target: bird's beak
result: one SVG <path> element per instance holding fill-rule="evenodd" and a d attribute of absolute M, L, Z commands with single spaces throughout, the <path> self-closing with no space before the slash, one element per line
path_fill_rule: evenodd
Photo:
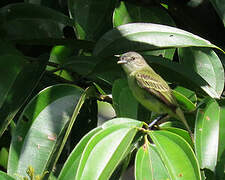
<path fill-rule="evenodd" d="M 126 64 L 128 62 L 125 60 L 119 59 L 121 60 L 117 61 L 117 64 Z"/>
<path fill-rule="evenodd" d="M 117 62 L 117 64 L 126 64 L 128 62 L 126 60 L 122 59 L 121 60 L 121 55 L 114 55 L 115 57 L 120 58 Z"/>

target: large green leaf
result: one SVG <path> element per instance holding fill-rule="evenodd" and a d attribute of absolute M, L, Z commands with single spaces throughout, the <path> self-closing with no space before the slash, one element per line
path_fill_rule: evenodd
<path fill-rule="evenodd" d="M 42 76 L 45 69 L 46 62 L 32 62 L 30 63 L 25 60 L 25 57 L 14 54 L 11 55 L 8 54 L 0 56 L 0 94 L 0 136 L 4 131 L 10 122 L 28 97 Z"/>
<path fill-rule="evenodd" d="M 85 148 L 81 158 L 77 173 L 76 180 L 90 179 L 103 180 L 109 179 L 114 170 L 125 157 L 134 137 L 137 132 L 138 128 L 142 126 L 143 122 L 132 120 L 127 119 L 131 123 L 117 123 L 115 118 L 114 123 L 109 122 L 108 125 L 102 125 L 103 129 L 94 135 L 90 140 Z"/>
<path fill-rule="evenodd" d="M 162 158 L 163 162 L 167 169 L 170 177 L 174 180 L 181 180 L 179 179 L 188 180 L 201 180 L 200 169 L 197 160 L 193 151 L 189 144 L 180 136 L 170 132 L 162 130 L 163 131 L 152 131 L 148 133 L 151 137 L 156 146 L 156 148 L 161 158 Z"/>
<path fill-rule="evenodd" d="M 113 29 L 102 36 L 100 40 L 97 43 L 94 50 L 94 54 L 100 56 L 109 56 L 114 55 L 133 50 L 134 51 L 155 50 L 168 48 L 185 47 L 191 47 L 193 46 L 219 48 L 208 41 L 200 37 L 186 31 L 177 28 L 164 25 L 155 24 L 149 23 L 129 23 L 131 24 L 122 25 L 118 27 Z"/>
<path fill-rule="evenodd" d="M 124 24 L 140 22 L 149 23 L 163 24 L 164 25 L 175 26 L 175 24 L 173 20 L 169 15 L 165 9 L 161 7 L 148 7 L 140 6 L 128 2 L 120 1 L 119 5 L 118 6 L 114 11 L 113 17 L 113 21 L 114 27 L 116 27 Z M 148 51 L 144 53 L 151 55 L 156 55 L 156 56 L 160 55 L 164 57 L 169 59 L 173 59 L 173 56 L 175 52 L 175 49 L 162 49 L 164 50 Z"/>
<path fill-rule="evenodd" d="M 220 106 L 220 114 L 219 131 L 219 142 L 218 151 L 217 160 L 216 171 L 216 175 L 217 179 L 224 179 L 225 177 L 224 171 L 225 163 L 225 144 L 223 140 L 224 140 L 225 136 L 225 120 L 224 122 L 225 114 L 225 109 L 224 104 Z"/>
<path fill-rule="evenodd" d="M 135 179 L 138 180 L 145 180 L 143 179 L 150 180 L 154 180 L 169 179 L 169 177 L 168 172 L 161 159 L 157 151 L 157 148 L 149 143 L 145 143 L 144 145 L 139 148 L 135 158 Z"/>
<path fill-rule="evenodd" d="M 196 118 L 195 131 L 195 148 L 197 157 L 201 168 L 206 168 L 212 171 L 215 171 L 216 166 L 217 162 L 218 151 L 219 141 L 219 134 L 220 126 L 219 128 L 220 120 L 220 108 L 217 102 L 213 99 L 208 98 L 205 101 L 198 109 Z"/>
<path fill-rule="evenodd" d="M 56 85 L 45 89 L 32 99 L 32 100 L 26 107 L 24 111 L 21 115 L 19 121 L 15 130 L 13 136 L 10 148 L 8 167 L 8 174 L 15 176 L 15 174 L 19 174 L 21 176 L 26 176 L 26 170 L 28 166 L 32 166 L 35 170 L 36 174 L 42 174 L 47 170 L 51 170 L 54 161 L 57 154 L 57 150 L 60 145 L 62 137 L 69 122 L 75 107 L 76 107 L 79 100 L 83 91 L 82 89 L 76 86 L 70 85 Z"/>
<path fill-rule="evenodd" d="M 98 132 L 103 128 L 99 127 L 91 131 L 81 139 L 79 143 L 76 146 L 68 158 L 62 169 L 58 178 L 58 180 L 73 179 L 75 179 L 77 173 L 77 169 L 80 162 L 80 159 L 85 147 L 90 139 Z"/>
<path fill-rule="evenodd" d="M 5 39 L 5 37 L 11 40 L 32 40 L 44 38 L 63 38 L 63 28 L 66 26 L 72 26 L 72 21 L 65 15 L 53 10 L 49 8 L 36 5 L 27 3 L 18 3 L 16 4 L 11 4 L 4 7 L 0 9 L 0 14 L 2 17 L 2 21 L 0 27 L 2 34 L 1 34 Z"/>
<path fill-rule="evenodd" d="M 112 27 L 111 22 L 112 10 L 116 1 L 107 0 L 103 1 L 89 0 L 85 1 L 81 0 L 69 0 L 68 3 L 69 11 L 70 15 L 74 20 L 75 32 L 76 30 L 77 38 L 80 39 L 95 40 L 97 39 L 107 30 Z"/>
<path fill-rule="evenodd" d="M 123 79 L 119 79 L 114 82 L 112 92 L 113 100 L 113 104 L 117 114 L 117 117 L 126 117 L 130 118 L 137 119 L 138 111 L 138 104 L 139 104 L 132 94 L 132 93 L 128 86 L 127 81 L 128 80 Z"/>
<path fill-rule="evenodd" d="M 224 86 L 224 70 L 221 62 L 219 58 L 213 50 L 206 48 L 196 48 L 190 47 L 188 48 L 180 48 L 178 52 L 181 63 L 183 64 L 189 69 L 196 72 L 197 73 L 214 89 L 219 96 L 220 96 L 223 90 Z"/>

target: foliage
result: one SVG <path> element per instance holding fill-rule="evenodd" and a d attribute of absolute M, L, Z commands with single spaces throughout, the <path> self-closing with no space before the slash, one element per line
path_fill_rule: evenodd
<path fill-rule="evenodd" d="M 128 171 L 132 170 L 133 175 L 136 180 L 180 179 L 185 180 L 224 179 L 225 151 L 224 135 L 225 125 L 225 106 L 223 93 L 224 85 L 224 53 L 225 45 L 224 33 L 225 19 L 224 15 L 225 7 L 223 1 L 182 1 L 172 0 L 168 2 L 152 0 L 140 2 L 130 1 L 62 0 L 26 0 L 22 1 L 3 1 L 0 10 L 0 130 L 1 141 L 0 162 L 1 167 L 0 178 L 4 180 L 25 179 L 52 179 L 65 180 L 69 179 L 88 180 L 125 179 Z M 136 51 L 142 54 L 155 71 L 159 74 L 168 82 L 194 133 L 194 143 L 181 123 L 171 118 L 157 124 L 149 129 L 148 124 L 158 116 L 155 112 L 150 112 L 140 105 L 133 96 L 128 86 L 125 74 L 117 63 L 117 55 L 128 51 Z"/>

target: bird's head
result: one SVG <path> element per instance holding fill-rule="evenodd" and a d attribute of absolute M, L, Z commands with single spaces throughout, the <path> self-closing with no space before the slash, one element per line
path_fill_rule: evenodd
<path fill-rule="evenodd" d="M 117 63 L 120 64 L 122 64 L 123 69 L 127 72 L 126 73 L 130 74 L 132 72 L 143 68 L 147 66 L 145 65 L 149 66 L 148 65 L 144 59 L 141 55 L 135 52 L 128 52 L 123 54 L 122 54 L 119 59 Z"/>

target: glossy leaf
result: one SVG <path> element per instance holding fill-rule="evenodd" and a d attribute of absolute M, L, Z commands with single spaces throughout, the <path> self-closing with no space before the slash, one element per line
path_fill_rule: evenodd
<path fill-rule="evenodd" d="M 32 166 L 35 170 L 35 174 L 43 174 L 46 170 L 50 170 L 55 157 L 57 153 L 57 149 L 60 145 L 61 140 L 62 136 L 65 132 L 65 129 L 79 100 L 83 91 L 82 89 L 72 85 L 68 85 L 56 85 L 45 89 L 32 99 L 32 100 L 26 107 L 24 111 L 21 115 L 19 121 L 15 130 L 13 136 L 10 148 L 8 167 L 8 174 L 15 176 L 15 174 L 19 174 L 21 176 L 26 176 L 26 170 L 28 166 Z"/>
<path fill-rule="evenodd" d="M 121 79 L 118 80 L 114 82 L 112 93 L 113 99 L 113 103 L 117 113 L 117 117 L 126 117 L 130 118 L 137 119 L 138 114 L 138 104 L 139 104 L 135 98 L 134 97 L 127 83 L 127 80 Z"/>
<path fill-rule="evenodd" d="M 183 30 L 176 28 L 164 25 L 155 24 L 149 23 L 129 23 L 131 24 L 122 25 L 118 27 L 113 29 L 102 36 L 100 40 L 97 43 L 94 50 L 95 55 L 107 57 L 108 56 L 114 55 L 133 50 L 133 51 L 156 50 L 166 48 L 186 47 L 197 46 L 202 47 L 206 47 L 219 48 L 208 41 L 193 34 Z"/>
<path fill-rule="evenodd" d="M 75 50 L 74 48 L 68 45 L 58 45 L 53 47 L 50 53 L 49 61 L 54 63 L 58 64 L 58 68 L 62 66 L 62 64 L 66 63 L 66 59 L 71 56 L 72 56 Z M 57 71 L 54 73 L 61 77 L 67 80 L 73 81 L 74 80 L 71 74 L 65 70 L 59 70 L 61 71 Z M 47 70 L 56 70 L 57 67 L 53 67 L 49 66 L 48 68 L 47 66 Z"/>
<path fill-rule="evenodd" d="M 220 115 L 219 132 L 219 140 L 218 153 L 217 157 L 216 174 L 216 178 L 219 179 L 224 179 L 225 177 L 224 171 L 225 157 L 224 153 L 225 151 L 225 145 L 223 139 L 224 141 L 225 135 L 225 120 L 224 122 L 225 114 L 225 109 L 224 105 L 221 105 L 220 108 Z"/>
<path fill-rule="evenodd" d="M 206 168 L 212 171 L 214 171 L 217 163 L 218 152 L 219 140 L 219 135 L 220 113 L 220 109 L 216 101 L 213 99 L 207 98 L 209 99 L 206 99 L 204 104 L 201 105 L 198 109 L 196 118 L 195 131 L 195 145 L 196 153 L 201 169 Z"/>
<path fill-rule="evenodd" d="M 196 158 L 192 149 L 188 143 L 181 137 L 180 136 L 170 132 L 166 131 L 152 131 L 154 132 L 149 132 L 149 134 L 155 144 L 159 154 L 163 161 L 168 171 L 170 177 L 174 180 L 180 180 L 178 179 L 188 180 L 192 179 L 193 180 L 200 180 L 201 178 L 199 166 Z"/>
<path fill-rule="evenodd" d="M 163 24 L 164 25 L 175 26 L 175 24 L 173 20 L 169 15 L 164 8 L 149 6 L 151 7 L 138 6 L 138 5 L 123 1 L 120 1 L 120 2 L 118 6 L 114 11 L 113 17 L 113 21 L 114 27 L 116 27 L 124 24 L 140 22 L 149 23 Z M 173 59 L 173 56 L 175 52 L 175 49 L 166 49 L 162 50 L 150 51 L 145 52 L 145 54 L 158 56 L 161 55 L 161 56 L 169 59 Z"/>
<path fill-rule="evenodd" d="M 194 149 L 194 145 L 192 140 L 188 132 L 187 131 L 180 128 L 172 127 L 163 127 L 163 125 L 160 129 L 169 131 L 170 132 L 174 133 L 180 136 L 185 140 L 187 141 L 185 142 L 188 142 L 190 146 Z"/>
<path fill-rule="evenodd" d="M 88 143 L 82 155 L 78 169 L 76 180 L 91 179 L 101 180 L 109 179 L 111 175 L 120 162 L 125 158 L 126 152 L 129 148 L 132 141 L 134 137 L 137 132 L 137 127 L 140 127 L 144 124 L 141 122 L 132 120 L 137 123 L 135 127 L 133 123 L 131 124 L 121 124 L 109 126 L 96 134 L 92 138 Z"/>
<path fill-rule="evenodd" d="M 26 3 L 19 3 L 15 4 L 11 4 L 0 9 L 0 15 L 4 18 L 1 27 L 0 27 L 3 33 L 3 36 L 11 40 L 32 40 L 44 38 L 63 38 L 63 28 L 68 25 L 71 26 L 72 22 L 67 16 L 51 9 L 44 7 L 32 4 Z"/>
<path fill-rule="evenodd" d="M 195 92 L 190 90 L 190 89 L 185 88 L 181 86 L 177 86 L 174 90 L 180 93 L 186 97 L 188 99 L 195 105 L 196 105 L 197 101 L 197 97 Z"/>
<path fill-rule="evenodd" d="M 71 153 L 64 165 L 62 170 L 61 170 L 60 174 L 58 178 L 58 180 L 70 179 L 74 179 L 76 176 L 78 166 L 80 162 L 80 159 L 84 149 L 88 142 L 92 137 L 93 136 L 103 128 L 99 127 L 91 131 L 80 140 L 80 142 L 79 142 Z"/>
<path fill-rule="evenodd" d="M 219 96 L 220 97 L 224 87 L 224 70 L 221 62 L 219 58 L 213 50 L 205 48 L 206 49 L 200 48 L 196 48 L 188 47 L 190 48 L 185 48 L 179 49 L 179 57 L 182 63 L 187 66 L 190 70 L 194 71 L 200 75 L 215 91 Z"/>
<path fill-rule="evenodd" d="M 14 178 L 8 175 L 4 172 L 2 171 L 0 171 L 0 179 L 3 180 L 16 180 Z"/>
<path fill-rule="evenodd" d="M 0 57 L 0 82 L 1 80 L 0 89 L 1 93 L 0 94 L 0 112 L 1 110 L 0 117 L 1 121 L 0 122 L 0 136 L 4 131 L 10 122 L 14 117 L 33 90 L 40 79 L 45 69 L 46 62 L 34 62 L 28 63 L 23 56 L 15 55 L 17 54 L 11 55 L 7 54 Z"/>
<path fill-rule="evenodd" d="M 89 1 L 77 0 L 69 0 L 68 3 L 69 11 L 70 15 L 74 20 L 74 24 L 76 31 L 77 37 L 78 39 L 95 40 L 99 38 L 102 34 L 103 33 L 110 28 L 111 24 L 110 13 L 112 13 L 112 9 L 114 5 L 115 1 L 108 0 L 102 1 L 88 0 Z"/>
<path fill-rule="evenodd" d="M 173 94 L 177 101 L 179 105 L 183 110 L 187 111 L 191 112 L 189 111 L 193 111 L 197 108 L 196 107 L 190 100 L 180 93 L 176 91 L 173 91 Z"/>
<path fill-rule="evenodd" d="M 135 158 L 135 179 L 138 180 L 148 179 L 148 180 L 152 179 L 157 180 L 165 179 L 169 179 L 169 176 L 167 170 L 164 165 L 157 151 L 156 147 L 148 143 L 145 143 L 144 145 L 139 148 Z"/>

